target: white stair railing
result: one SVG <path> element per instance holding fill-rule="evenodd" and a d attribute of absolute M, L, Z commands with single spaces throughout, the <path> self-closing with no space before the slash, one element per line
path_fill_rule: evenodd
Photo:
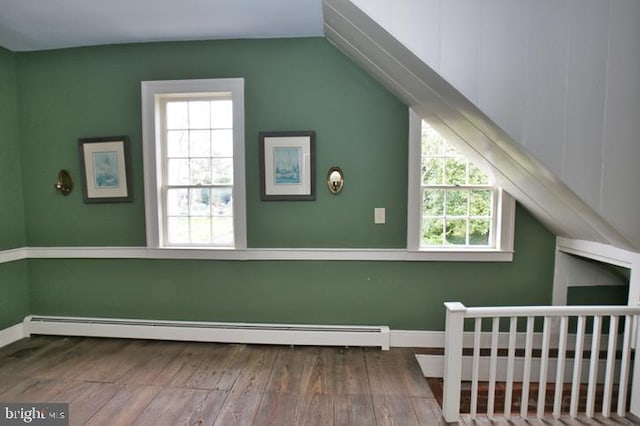
<path fill-rule="evenodd" d="M 462 381 L 471 381 L 470 418 L 475 419 L 478 415 L 479 381 L 487 381 L 488 387 L 486 415 L 491 418 L 495 415 L 497 381 L 504 381 L 504 417 L 511 418 L 514 407 L 519 406 L 519 417 L 526 418 L 529 414 L 532 381 L 539 383 L 535 412 L 538 417 L 544 417 L 548 383 L 554 383 L 552 416 L 559 417 L 564 413 L 576 418 L 579 410 L 581 384 L 587 384 L 585 416 L 595 416 L 597 384 L 603 384 L 601 416 L 610 417 L 614 387 L 618 386 L 616 410 L 619 417 L 626 414 L 633 335 L 640 311 L 640 307 L 618 306 L 552 306 L 484 307 L 469 308 L 458 302 L 447 302 L 446 309 L 445 353 L 444 361 L 443 416 L 447 422 L 459 421 Z M 473 322 L 474 338 L 466 347 L 464 339 L 465 319 Z M 562 393 L 565 383 L 571 383 L 571 393 L 567 411 Z M 491 319 L 489 344 L 483 332 L 483 319 Z M 520 380 L 522 392 L 519 401 L 514 401 L 514 384 Z M 472 348 L 472 358 L 467 365 L 468 357 L 463 357 L 463 348 Z M 535 331 L 536 318 L 542 325 L 542 334 Z M 605 322 L 609 322 L 608 335 L 601 333 Z M 506 349 L 506 359 L 499 355 L 499 349 Z M 606 356 L 601 359 L 600 350 L 606 346 Z M 567 359 L 567 351 L 574 351 L 573 359 Z M 557 356 L 550 355 L 551 348 L 557 348 Z M 591 351 L 588 357 L 583 356 L 584 349 Z M 539 351 L 539 358 L 534 358 L 534 350 Z M 483 354 L 488 345 L 489 355 Z M 501 323 L 506 330 L 501 331 Z"/>

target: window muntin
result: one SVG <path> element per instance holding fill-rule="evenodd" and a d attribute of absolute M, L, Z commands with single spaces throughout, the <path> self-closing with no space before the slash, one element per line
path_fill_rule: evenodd
<path fill-rule="evenodd" d="M 497 190 L 490 176 L 484 173 L 430 126 L 422 120 L 421 134 L 420 221 L 420 247 L 425 249 L 434 248 L 492 248 L 496 246 L 495 218 Z"/>
<path fill-rule="evenodd" d="M 143 126 L 143 137 L 145 168 L 145 204 L 147 224 L 147 244 L 151 247 L 196 248 L 246 248 L 246 225 L 244 175 L 243 79 L 207 79 L 142 82 Z"/>

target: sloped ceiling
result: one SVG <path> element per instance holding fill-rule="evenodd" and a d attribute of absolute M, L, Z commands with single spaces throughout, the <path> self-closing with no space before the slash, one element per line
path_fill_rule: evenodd
<path fill-rule="evenodd" d="M 186 0 L 182 1 L 164 0 L 111 0 L 107 1 L 63 0 L 30 1 L 18 0 L 1 0 L 0 5 L 0 45 L 12 51 L 28 51 L 83 46 L 137 42 L 191 40 L 231 38 L 256 38 L 322 36 L 322 16 L 320 0 Z"/>
<path fill-rule="evenodd" d="M 603 243 L 626 249 L 635 249 L 628 240 L 565 184 L 546 168 L 456 89 L 356 6 L 347 0 L 323 0 L 325 37 L 395 94 L 414 110 L 447 137 L 457 139 L 475 159 L 491 169 L 499 185 L 510 193 L 550 229 L 559 236 Z"/>

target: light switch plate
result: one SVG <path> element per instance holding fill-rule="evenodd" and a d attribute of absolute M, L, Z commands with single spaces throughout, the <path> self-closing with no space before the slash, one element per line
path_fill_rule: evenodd
<path fill-rule="evenodd" d="M 385 224 L 386 220 L 385 208 L 374 208 L 374 223 L 377 224 Z"/>

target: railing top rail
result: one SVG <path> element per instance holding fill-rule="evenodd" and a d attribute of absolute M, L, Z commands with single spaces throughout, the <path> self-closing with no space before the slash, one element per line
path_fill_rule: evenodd
<path fill-rule="evenodd" d="M 635 307 L 631 306 L 614 305 L 558 306 L 512 306 L 490 307 L 464 307 L 464 305 L 457 303 L 454 305 L 449 302 L 445 304 L 448 310 L 450 306 L 456 306 L 455 312 L 464 312 L 464 318 L 505 317 L 550 316 L 593 316 L 597 315 L 601 316 L 620 315 L 640 315 L 640 306 Z"/>

